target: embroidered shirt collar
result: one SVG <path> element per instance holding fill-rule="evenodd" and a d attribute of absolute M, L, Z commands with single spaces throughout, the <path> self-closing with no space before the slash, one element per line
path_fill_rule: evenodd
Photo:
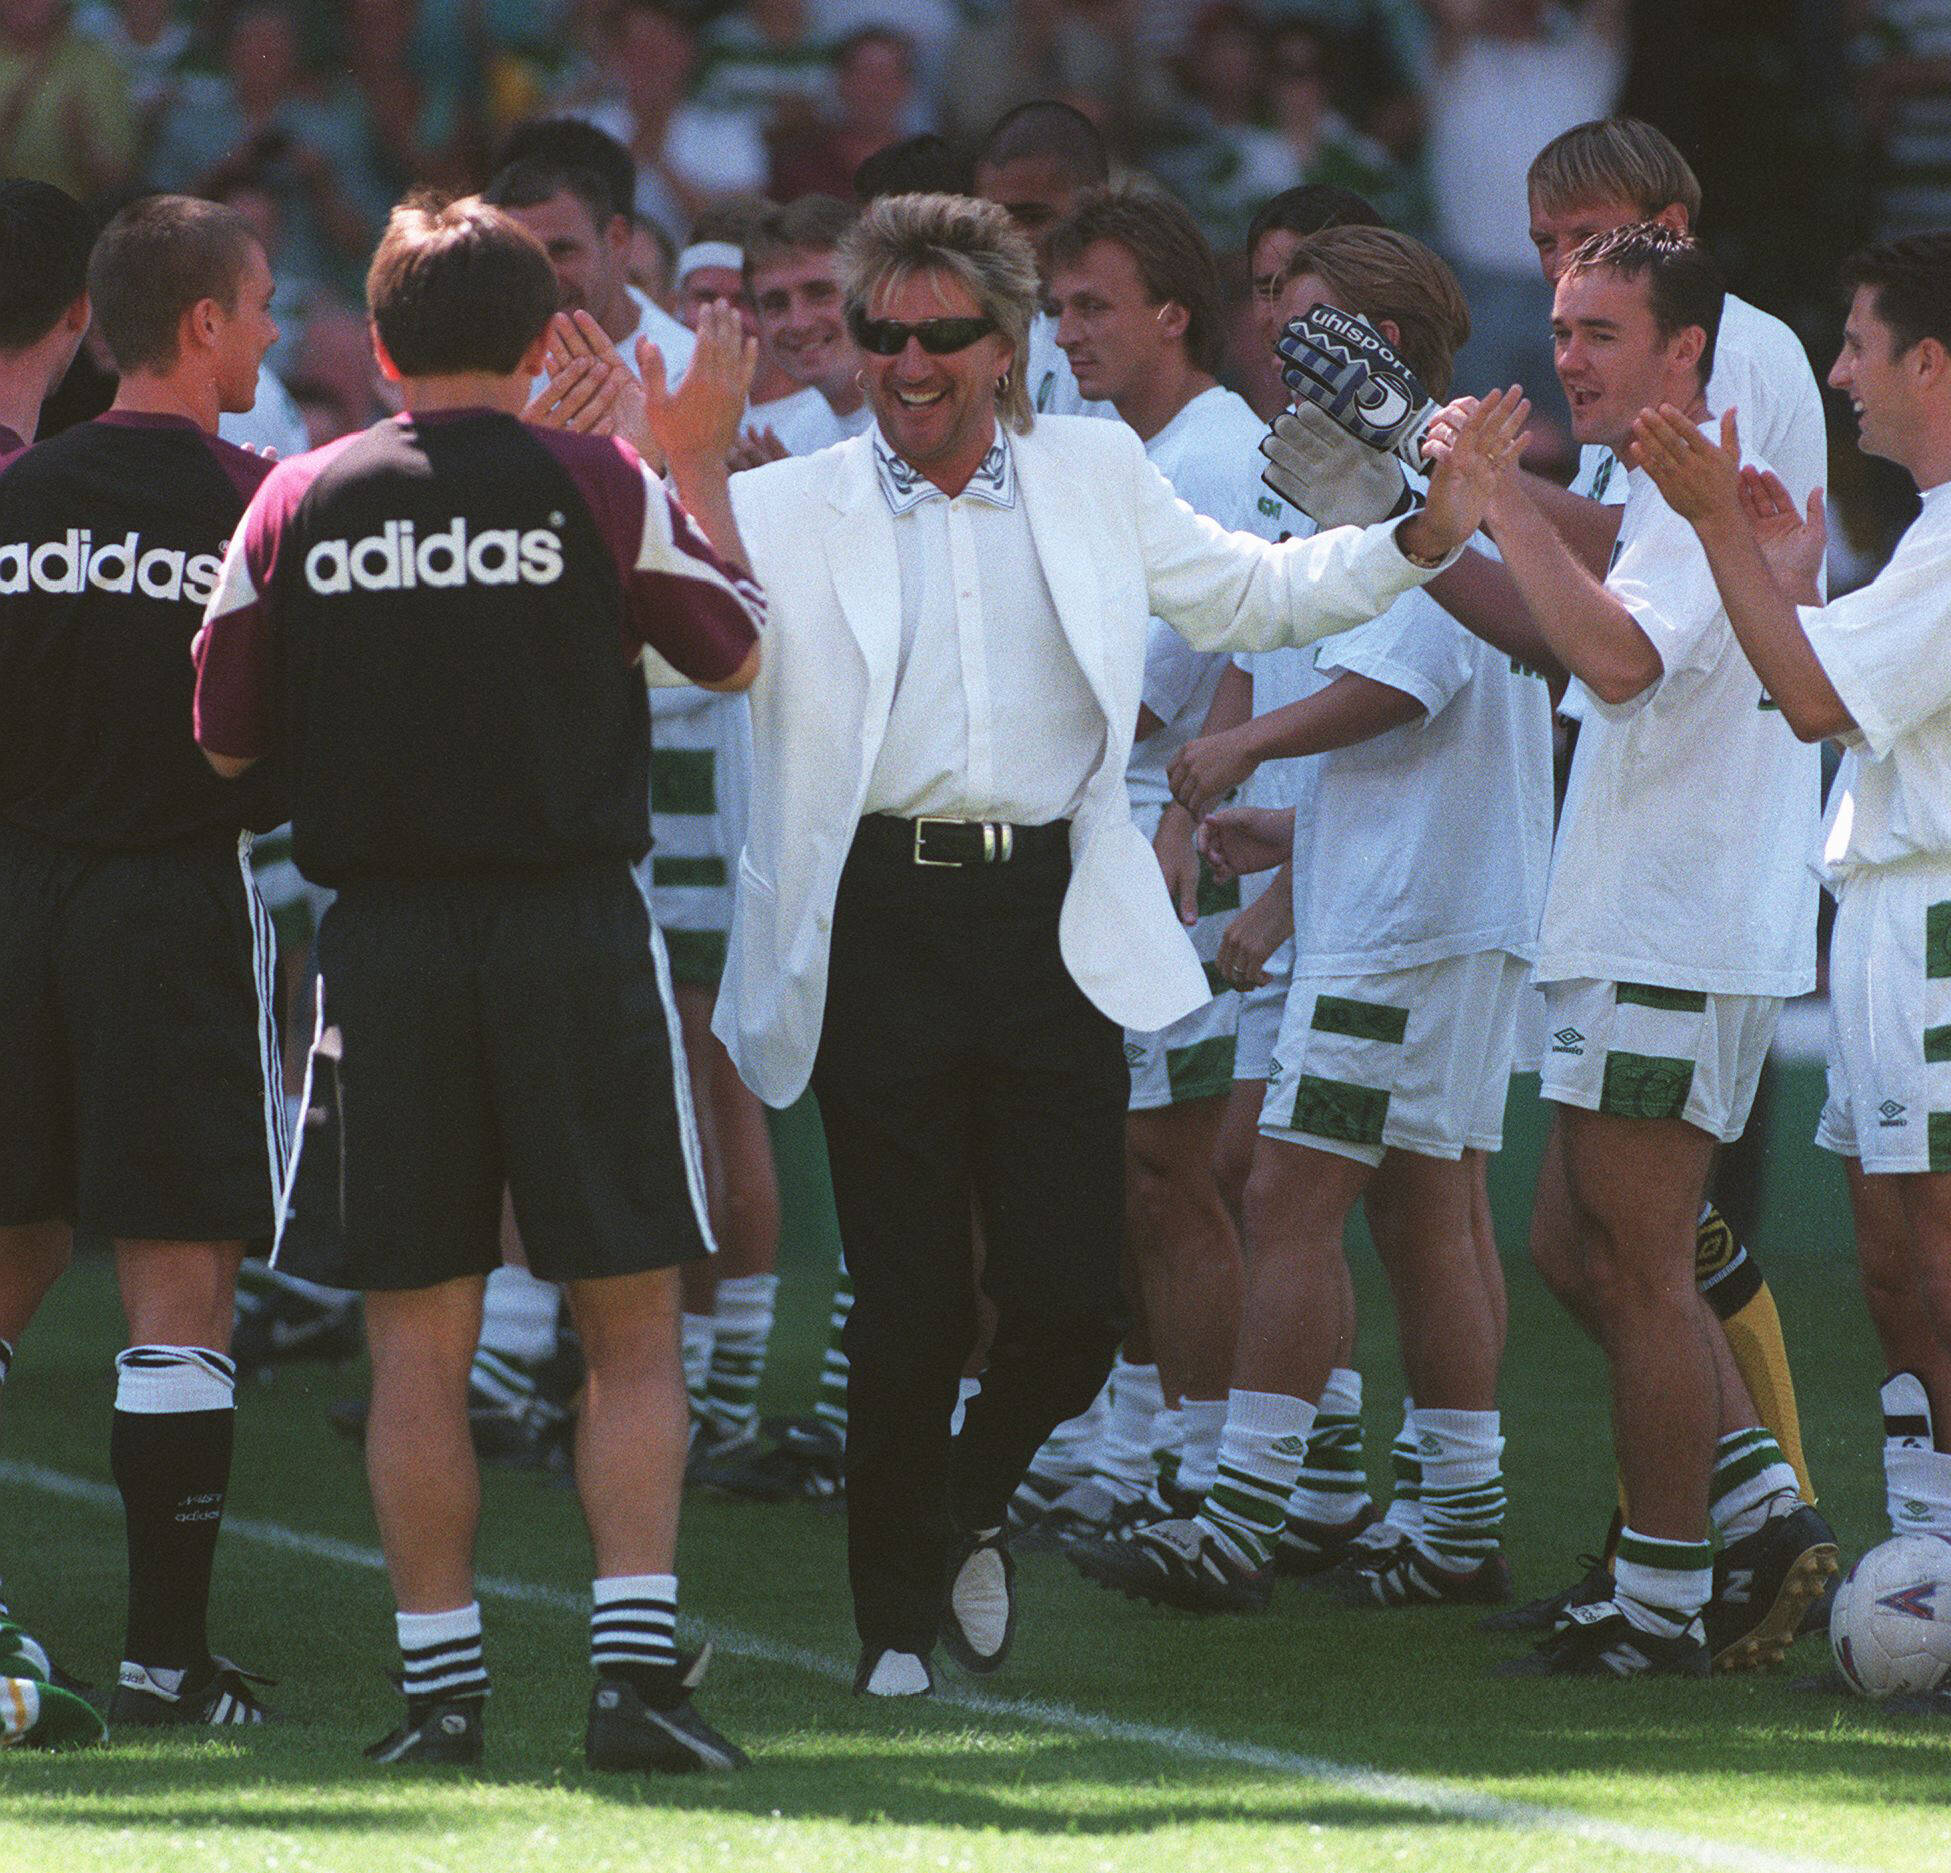
<path fill-rule="evenodd" d="M 878 480 L 893 515 L 904 515 L 932 498 L 947 499 L 940 487 L 890 449 L 877 426 L 871 439 Z M 1015 506 L 1016 486 L 1012 454 L 1006 434 L 1001 430 L 961 494 L 1003 509 Z"/>

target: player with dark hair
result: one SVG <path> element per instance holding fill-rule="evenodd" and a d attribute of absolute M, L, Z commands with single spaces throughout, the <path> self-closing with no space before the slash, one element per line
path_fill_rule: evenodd
<path fill-rule="evenodd" d="M 566 1285 L 588 1363 L 575 1472 L 596 1554 L 587 1760 L 609 1770 L 733 1769 L 744 1757 L 697 1716 L 674 1644 L 676 1520 L 688 1424 L 677 1342 L 678 1266 L 711 1246 L 690 1099 L 664 950 L 633 867 L 646 851 L 648 726 L 642 674 L 735 690 L 752 682 L 764 601 L 745 572 L 725 485 L 725 456 L 750 376 L 750 348 L 727 307 L 704 315 L 697 367 L 673 396 L 647 339 L 638 343 L 637 433 L 646 407 L 688 514 L 624 444 L 520 423 L 557 300 L 548 254 L 511 216 L 476 199 L 396 208 L 368 275 L 379 367 L 402 387 L 406 414 L 277 469 L 237 530 L 198 650 L 197 735 L 214 768 L 235 775 L 269 754 L 290 764 L 294 850 L 301 871 L 339 892 L 323 923 L 303 1143 L 279 1213 L 280 1258 L 298 1273 L 365 1291 L 374 1380 L 366 1464 L 398 1612 L 406 1721 L 367 1753 L 380 1762 L 478 1761 L 487 1684 L 472 1555 L 479 1502 L 465 1409 L 486 1276 L 498 1266 L 504 1188 L 536 1276 Z"/>
<path fill-rule="evenodd" d="M 34 440 L 41 405 L 65 373 L 88 327 L 87 267 L 97 228 L 93 217 L 59 188 L 33 180 L 9 179 L 0 183 L 0 464 Z"/>
<path fill-rule="evenodd" d="M 1902 465 L 1919 487 L 1923 508 L 1874 582 L 1826 606 L 1814 602 L 1827 537 L 1819 495 L 1802 505 L 1777 478 L 1743 467 L 1734 411 L 1724 416 L 1718 448 L 1675 408 L 1644 412 L 1634 429 L 1633 458 L 1696 532 L 1743 653 L 1799 738 L 1839 740 L 1847 751 L 1829 816 L 1822 871 L 1839 905 L 1832 944 L 1829 1091 L 1816 1142 L 1846 1159 L 1866 1297 L 1890 1374 L 1882 1389 L 1886 1502 L 1893 1534 L 1951 1534 L 1951 1157 L 1939 1118 L 1947 1107 L 1944 980 L 1951 972 L 1951 664 L 1951 249 L 1951 231 L 1875 245 L 1850 258 L 1843 275 L 1853 300 L 1829 383 L 1849 397 L 1860 421 L 1859 448 Z"/>
<path fill-rule="evenodd" d="M 1102 136 L 1090 119 L 1071 105 L 1050 99 L 1022 104 L 1003 114 L 984 139 L 972 163 L 973 193 L 1003 206 L 1037 252 L 1039 270 L 1047 275 L 1044 245 L 1050 232 L 1087 190 L 1103 186 L 1109 179 L 1109 162 Z M 1116 417 L 1109 404 L 1085 399 L 1077 389 L 1068 361 L 1055 342 L 1055 320 L 1039 309 L 1031 324 L 1024 358 L 1016 360 L 1033 409 L 1043 413 Z"/>
<path fill-rule="evenodd" d="M 969 187 L 968 165 L 949 141 L 936 133 L 924 133 L 893 143 L 865 158 L 855 169 L 851 191 L 862 206 L 882 196 L 911 193 L 964 193 Z"/>
<path fill-rule="evenodd" d="M 1815 901 L 1807 870 L 1819 798 L 1819 769 L 1741 655 L 1698 540 L 1644 472 L 1634 469 L 1604 582 L 1579 560 L 1518 473 L 1503 476 L 1490 521 L 1537 649 L 1579 680 L 1588 699 L 1553 857 L 1537 964 L 1550 1036 L 1541 1089 L 1555 1109 L 1533 1214 L 1534 1254 L 1558 1297 L 1606 1352 L 1626 1513 L 1608 1590 L 1571 1613 L 1521 1670 L 1627 1677 L 1650 1671 L 1687 1674 L 1778 1659 L 1837 1563 L 1834 1535 L 1800 1496 L 1796 1475 L 1765 1427 L 1694 1277 L 1696 1223 L 1715 1148 L 1741 1136 L 1783 999 L 1813 987 Z M 1625 452 L 1641 408 L 1667 402 L 1703 422 L 1725 289 L 1700 244 L 1657 221 L 1592 236 L 1558 277 L 1553 319 L 1557 363 L 1578 440 Z"/>
<path fill-rule="evenodd" d="M 190 740 L 190 644 L 203 603 L 216 588 L 223 546 L 267 464 L 215 438 L 219 414 L 251 407 L 260 360 L 275 338 L 270 267 L 247 223 L 231 209 L 166 194 L 140 199 L 112 220 L 95 247 L 86 282 L 102 338 L 122 376 L 111 411 L 19 456 L 0 478 L 0 1266 L 48 1265 L 74 1226 L 110 1236 L 131 1343 L 119 1356 L 110 1459 L 126 1512 L 129 1569 L 128 1632 L 110 1720 L 127 1725 L 256 1723 L 265 1716 L 242 1672 L 209 1652 L 205 1618 L 234 1437 L 234 1368 L 227 1354 L 236 1271 L 246 1243 L 270 1238 L 286 1140 L 272 992 L 276 977 L 272 927 L 250 877 L 250 836 L 285 817 L 275 770 L 236 790 L 216 783 Z"/>

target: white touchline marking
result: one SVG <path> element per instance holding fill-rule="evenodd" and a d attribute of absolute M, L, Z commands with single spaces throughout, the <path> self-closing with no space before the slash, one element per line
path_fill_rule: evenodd
<path fill-rule="evenodd" d="M 1635 1855 L 1735 1873 L 1876 1873 L 1862 1863 L 1839 1863 L 1588 1816 L 1569 1810 L 1484 1794 L 1444 1783 L 1219 1737 L 1187 1728 L 1124 1721 L 1051 1700 L 1014 1699 L 938 1683 L 933 1706 L 1077 1735 L 1093 1740 L 1150 1748 L 1192 1760 L 1237 1765 L 1332 1785 L 1375 1801 L 1470 1823 L 1554 1834 Z M 225 1515 L 226 1536 L 371 1572 L 385 1571 L 378 1549 L 253 1518 Z M 686 1616 L 717 1650 L 852 1686 L 853 1666 L 828 1655 Z M 32 1464 L 0 1459 L 0 1482 L 119 1512 L 122 1502 L 115 1487 Z M 486 1574 L 476 1580 L 479 1595 L 588 1617 L 588 1593 Z"/>

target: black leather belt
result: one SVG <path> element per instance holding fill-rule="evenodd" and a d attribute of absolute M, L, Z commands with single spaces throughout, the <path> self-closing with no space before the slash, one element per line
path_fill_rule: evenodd
<path fill-rule="evenodd" d="M 931 816 L 909 819 L 875 813 L 862 819 L 856 836 L 880 857 L 904 857 L 918 867 L 966 867 L 1004 864 L 1068 851 L 1069 822 L 1062 820 L 1035 826 Z"/>

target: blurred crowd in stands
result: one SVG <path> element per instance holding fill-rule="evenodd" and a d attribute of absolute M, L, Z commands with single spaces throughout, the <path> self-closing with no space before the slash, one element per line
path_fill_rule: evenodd
<path fill-rule="evenodd" d="M 369 421 L 379 406 L 357 309 L 363 267 L 388 205 L 412 182 L 478 188 L 512 125 L 543 112 L 582 115 L 627 143 L 638 163 L 636 279 L 651 296 L 672 305 L 671 258 L 700 222 L 747 197 L 851 196 L 862 162 L 919 135 L 942 138 L 940 174 L 1010 105 L 1061 97 L 1094 117 L 1120 166 L 1149 172 L 1189 203 L 1224 261 L 1238 316 L 1228 377 L 1264 411 L 1279 388 L 1252 337 L 1242 237 L 1258 203 L 1304 180 L 1344 184 L 1447 254 L 1469 294 L 1476 329 L 1458 383 L 1550 382 L 1549 299 L 1529 244 L 1523 174 L 1537 148 L 1569 125 L 1619 109 L 1656 121 L 1685 148 L 1705 183 L 1708 238 L 1742 293 L 1788 318 L 1825 362 L 1838 320 L 1833 263 L 1862 239 L 1951 223 L 1951 0 L 1166 0 L 110 0 L 0 0 L 0 173 L 39 177 L 106 205 L 153 186 L 219 196 L 253 216 L 275 261 L 282 341 L 272 362 L 315 442 Z M 1873 533 L 1888 502 L 1871 482 L 1842 508 Z"/>

